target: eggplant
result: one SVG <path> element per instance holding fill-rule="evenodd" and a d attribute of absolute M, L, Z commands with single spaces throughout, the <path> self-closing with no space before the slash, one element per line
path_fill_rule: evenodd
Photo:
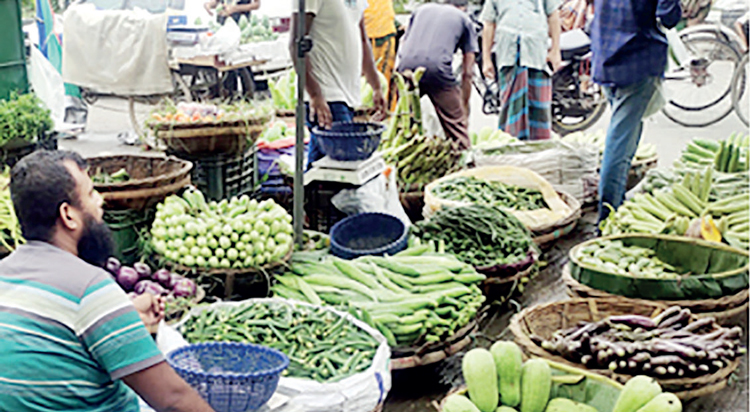
<path fill-rule="evenodd" d="M 121 267 L 122 267 L 121 263 L 117 258 L 113 257 L 109 257 L 106 262 L 105 267 L 105 268 L 108 272 L 114 276 L 117 276 Z"/>
<path fill-rule="evenodd" d="M 149 293 L 158 296 L 164 294 L 166 291 L 162 286 L 157 283 L 150 280 L 141 280 L 136 284 L 135 288 L 135 292 L 139 294 Z"/>
<path fill-rule="evenodd" d="M 659 326 L 660 327 L 661 327 L 661 323 L 673 316 L 678 314 L 681 309 L 679 306 L 671 306 L 664 311 L 660 314 L 653 318 L 653 322 Z"/>
<path fill-rule="evenodd" d="M 138 275 L 136 271 L 132 268 L 127 266 L 122 266 L 119 270 L 116 278 L 117 282 L 121 287 L 127 291 L 131 290 L 135 286 L 138 281 Z"/>
<path fill-rule="evenodd" d="M 667 370 L 666 367 L 662 366 L 656 366 L 658 367 L 654 367 L 654 372 L 657 376 L 658 375 L 662 376 L 667 374 Z"/>
<path fill-rule="evenodd" d="M 650 318 L 644 316 L 634 315 L 623 315 L 621 316 L 611 316 L 608 318 L 609 322 L 617 324 L 623 324 L 628 326 L 633 329 L 638 328 L 642 328 L 646 330 L 650 330 L 656 328 L 656 323 Z"/>
<path fill-rule="evenodd" d="M 147 264 L 140 262 L 133 264 L 133 267 L 138 274 L 140 279 L 149 279 L 152 273 L 151 269 Z"/>
<path fill-rule="evenodd" d="M 685 327 L 681 329 L 681 331 L 688 332 L 695 332 L 699 330 L 704 327 L 711 326 L 716 320 L 712 317 L 705 317 L 689 324 Z"/>
<path fill-rule="evenodd" d="M 693 348 L 671 341 L 661 339 L 663 340 L 657 340 L 652 343 L 650 350 L 655 353 L 673 354 L 678 355 L 684 358 L 694 358 L 697 356 L 697 352 Z"/>
<path fill-rule="evenodd" d="M 154 271 L 151 275 L 151 279 L 159 284 L 164 287 L 171 290 L 172 289 L 171 284 L 171 273 L 166 269 L 161 269 Z"/>
<path fill-rule="evenodd" d="M 688 309 L 681 309 L 678 314 L 670 317 L 664 321 L 659 324 L 659 328 L 670 328 L 674 329 L 679 327 L 680 328 L 684 327 L 688 323 L 690 319 L 691 313 Z"/>
<path fill-rule="evenodd" d="M 197 289 L 196 284 L 191 280 L 186 278 L 181 280 L 175 285 L 174 284 L 173 292 L 176 297 L 191 297 L 195 295 Z"/>

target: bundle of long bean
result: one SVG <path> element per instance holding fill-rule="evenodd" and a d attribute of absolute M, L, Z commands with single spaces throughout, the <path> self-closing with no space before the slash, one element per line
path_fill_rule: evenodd
<path fill-rule="evenodd" d="M 10 179 L 8 170 L 4 173 L 0 174 L 0 245 L 11 251 L 21 244 L 25 243 L 18 220 L 15 213 L 9 187 Z"/>
<path fill-rule="evenodd" d="M 747 349 L 740 345 L 742 331 L 741 327 L 729 328 L 715 327 L 714 319 L 709 317 L 690 322 L 691 310 L 671 307 L 654 318 L 634 315 L 612 316 L 597 322 L 582 323 L 570 329 L 557 331 L 549 341 L 533 335 L 533 340 L 547 350 L 593 369 L 609 369 L 616 373 L 644 374 L 661 378 L 700 376 L 714 373 L 744 353 Z"/>
<path fill-rule="evenodd" d="M 475 267 L 488 267 L 516 263 L 526 258 L 534 243 L 529 231 L 517 218 L 510 213 L 500 209 L 484 205 L 472 205 L 461 207 L 445 207 L 440 209 L 427 221 L 418 222 L 413 229 L 416 236 L 427 242 L 434 241 L 445 245 L 445 251 L 456 256 L 463 262 L 470 264 Z"/>
<path fill-rule="evenodd" d="M 181 328 L 183 335 L 189 343 L 217 341 L 246 342 L 267 346 L 280 351 L 287 355 L 290 360 L 289 368 L 283 372 L 284 376 L 312 379 L 320 382 L 339 380 L 366 369 L 372 364 L 372 360 L 379 344 L 372 336 L 343 317 L 322 308 L 294 306 L 279 302 L 271 302 L 263 304 L 253 303 L 224 307 L 206 308 L 197 316 L 190 317 Z"/>
<path fill-rule="evenodd" d="M 433 194 L 442 199 L 488 205 L 514 210 L 534 210 L 548 207 L 547 206 L 541 191 L 506 184 L 496 181 L 483 180 L 473 177 L 460 176 L 442 182 L 434 188 Z"/>

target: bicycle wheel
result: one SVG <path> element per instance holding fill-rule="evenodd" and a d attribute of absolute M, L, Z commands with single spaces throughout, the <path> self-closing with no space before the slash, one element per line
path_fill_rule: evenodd
<path fill-rule="evenodd" d="M 710 37 L 695 37 L 684 40 L 684 44 L 689 54 L 689 64 L 670 70 L 665 74 L 664 91 L 667 98 L 667 104 L 662 111 L 671 120 L 686 127 L 704 127 L 720 121 L 732 111 L 731 96 L 731 80 L 740 58 L 739 53 L 725 41 Z"/>
<path fill-rule="evenodd" d="M 734 74 L 732 82 L 732 104 L 735 111 L 742 122 L 747 126 L 749 126 L 748 116 L 750 115 L 750 94 L 748 78 L 750 75 L 750 64 L 749 55 L 745 54 Z"/>

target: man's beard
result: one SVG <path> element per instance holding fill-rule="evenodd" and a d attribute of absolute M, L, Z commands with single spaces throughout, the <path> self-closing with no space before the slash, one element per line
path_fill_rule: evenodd
<path fill-rule="evenodd" d="M 103 267 L 107 260 L 112 254 L 114 250 L 114 238 L 112 233 L 108 226 L 103 222 L 98 222 L 91 214 L 86 214 L 84 219 L 85 229 L 78 243 L 78 257 L 88 263 L 98 267 Z"/>

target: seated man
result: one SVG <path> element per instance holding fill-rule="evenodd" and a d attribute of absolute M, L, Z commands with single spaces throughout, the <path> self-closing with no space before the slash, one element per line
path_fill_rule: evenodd
<path fill-rule="evenodd" d="M 0 373 L 0 411 L 26 412 L 41 411 L 64 411 L 139 412 L 137 393 L 157 411 L 211 412 L 212 408 L 168 365 L 146 329 L 133 304 L 102 266 L 112 252 L 112 236 L 102 218 L 102 199 L 85 170 L 86 163 L 77 153 L 62 151 L 38 151 L 24 158 L 12 169 L 10 187 L 12 199 L 24 238 L 28 241 L 0 263 L 0 358 L 4 360 Z M 146 297 L 143 311 L 149 312 L 151 298 Z M 147 323 L 152 314 L 143 318 Z"/>

